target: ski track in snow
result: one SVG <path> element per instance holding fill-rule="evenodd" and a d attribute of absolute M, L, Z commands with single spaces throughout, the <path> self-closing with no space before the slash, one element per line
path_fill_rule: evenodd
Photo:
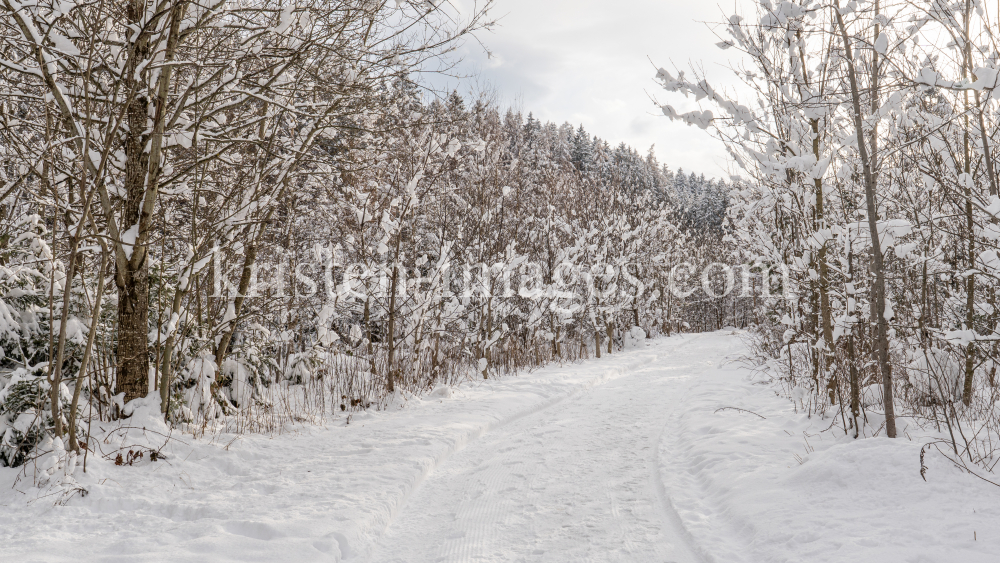
<path fill-rule="evenodd" d="M 1000 562 L 1000 490 L 960 472 L 939 457 L 927 455 L 928 482 L 918 476 L 920 440 L 914 428 L 901 429 L 914 440 L 852 439 L 826 431 L 831 421 L 796 413 L 767 386 L 754 384 L 733 360 L 745 351 L 741 341 L 729 331 L 649 340 L 646 346 L 578 364 L 548 367 L 519 377 L 465 383 L 452 391 L 436 392 L 394 410 L 336 418 L 325 427 L 298 426 L 277 437 L 217 435 L 213 441 L 185 438 L 167 445 L 168 461 L 121 468 L 92 455 L 86 475 L 76 474 L 91 494 L 55 508 L 47 498 L 25 503 L 39 492 L 14 481 L 17 471 L 0 467 L 0 561 L 260 562 L 657 562 L 691 563 L 887 561 L 905 563 Z M 752 410 L 764 419 L 737 410 L 717 410 L 725 406 Z"/>
<path fill-rule="evenodd" d="M 689 539 L 660 482 L 658 452 L 662 429 L 687 380 L 716 363 L 704 359 L 705 350 L 696 337 L 634 352 L 622 376 L 594 390 L 551 405 L 498 427 L 454 454 L 421 484 L 391 523 L 369 560 L 382 562 L 437 561 L 655 561 L 696 562 L 702 560 L 688 546 Z M 675 373 L 665 375 L 657 359 L 668 354 Z"/>

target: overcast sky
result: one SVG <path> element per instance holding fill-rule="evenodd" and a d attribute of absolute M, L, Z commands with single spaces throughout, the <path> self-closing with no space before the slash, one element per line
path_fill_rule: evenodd
<path fill-rule="evenodd" d="M 723 10 L 715 0 L 497 0 L 492 15 L 500 21 L 495 31 L 479 35 L 494 56 L 489 59 L 475 41 L 466 44 L 459 70 L 467 74 L 478 73 L 480 80 L 493 86 L 507 105 L 514 105 L 544 121 L 582 123 L 587 130 L 614 145 L 624 141 L 644 154 L 655 143 L 658 158 L 672 167 L 716 177 L 728 176 L 728 160 L 722 147 L 703 130 L 668 121 L 650 101 L 649 93 L 683 111 L 696 108 L 693 103 L 658 89 L 653 79 L 655 66 L 687 68 L 690 62 L 702 62 L 716 85 L 734 84 L 726 67 L 736 50 L 722 51 L 714 46 L 718 40 L 703 22 L 722 22 Z M 729 0 L 724 3 L 727 15 L 745 0 Z M 469 93 L 470 84 L 460 84 L 459 89 Z"/>

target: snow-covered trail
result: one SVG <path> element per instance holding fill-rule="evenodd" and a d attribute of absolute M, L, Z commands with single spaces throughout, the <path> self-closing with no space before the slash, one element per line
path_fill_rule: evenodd
<path fill-rule="evenodd" d="M 660 475 L 660 439 L 692 380 L 708 368 L 717 367 L 722 356 L 718 341 L 695 336 L 666 342 L 630 353 L 631 364 L 622 377 L 496 428 L 451 456 L 424 481 L 396 515 L 371 556 L 373 562 L 447 561 L 453 562 L 574 561 L 675 561 L 679 563 L 702 561 L 667 497 Z"/>
<path fill-rule="evenodd" d="M 298 425 L 279 435 L 216 435 L 210 440 L 182 436 L 165 444 L 166 460 L 118 467 L 108 458 L 92 454 L 87 474 L 75 473 L 90 494 L 60 507 L 12 469 L 0 467 L 0 562 L 177 562 L 348 563 L 513 562 L 838 563 L 849 560 L 899 563 L 1000 562 L 1000 489 L 958 470 L 940 455 L 926 455 L 926 482 L 920 475 L 920 449 L 931 438 L 903 420 L 900 439 L 852 439 L 824 418 L 805 414 L 733 360 L 746 352 L 738 334 L 721 332 L 647 340 L 641 347 L 577 364 L 553 365 L 529 374 L 438 389 L 399 408 L 336 417 L 323 427 Z M 141 424 L 163 424 L 154 413 Z"/>
<path fill-rule="evenodd" d="M 288 562 L 373 561 L 395 558 L 408 562 L 469 560 L 493 550 L 517 549 L 532 541 L 532 549 L 517 551 L 529 560 L 583 560 L 588 550 L 599 560 L 608 560 L 599 553 L 616 553 L 626 560 L 645 560 L 644 554 L 663 555 L 656 561 L 694 561 L 655 474 L 658 436 L 680 392 L 703 367 L 718 365 L 720 349 L 740 348 L 736 338 L 713 335 L 686 335 L 642 343 L 642 347 L 578 364 L 555 365 L 521 376 L 465 383 L 454 389 L 441 388 L 423 398 L 411 398 L 403 408 L 338 417 L 324 427 L 298 426 L 278 436 L 217 435 L 208 440 L 179 436 L 162 447 L 167 460 L 117 468 L 111 461 L 116 444 L 98 444 L 112 454 L 91 456 L 88 472 L 75 475 L 90 493 L 58 507 L 11 468 L 0 468 L 0 561 L 235 561 Z M 392 546 L 389 537 L 419 529 L 425 500 L 484 455 L 491 461 L 479 491 L 471 474 L 457 494 L 481 495 L 463 506 L 461 497 L 443 498 L 433 509 L 450 517 L 419 546 L 407 540 L 393 553 L 378 551 Z M 508 514 L 518 514 L 520 526 L 513 534 L 531 531 L 532 536 L 502 534 Z M 163 433 L 169 431 L 154 417 L 137 423 Z M 442 559 L 432 551 L 439 543 L 456 550 Z"/>

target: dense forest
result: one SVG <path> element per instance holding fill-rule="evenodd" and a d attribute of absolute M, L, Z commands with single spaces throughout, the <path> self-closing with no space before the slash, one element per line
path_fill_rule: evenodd
<path fill-rule="evenodd" d="M 615 353 L 655 336 L 733 326 L 750 331 L 753 365 L 800 408 L 826 418 L 852 436 L 895 435 L 898 416 L 935 429 L 954 459 L 992 468 L 1000 427 L 997 383 L 1000 186 L 996 159 L 998 50 L 995 26 L 979 2 L 759 2 L 755 16 L 733 16 L 720 27 L 720 48 L 741 51 L 745 65 L 734 70 L 754 97 L 741 102 L 717 89 L 705 75 L 660 69 L 656 77 L 672 101 L 683 95 L 703 106 L 689 113 L 661 104 L 665 116 L 708 131 L 724 142 L 739 173 L 722 181 L 672 168 L 649 151 L 608 143 L 574 124 L 543 123 L 483 96 L 430 91 L 419 77 L 431 67 L 446 68 L 456 45 L 491 25 L 486 6 L 458 15 L 447 4 L 406 2 L 196 4 L 188 1 L 66 4 L 56 0 L 0 7 L 0 464 L 18 466 L 35 459 L 42 481 L 86 451 L 91 421 L 124 421 L 138 408 L 156 408 L 174 428 L 190 433 L 275 430 L 286 421 L 319 420 L 331 413 L 383 408 L 404 397 L 471 378 L 484 379 Z"/>
<path fill-rule="evenodd" d="M 382 406 L 401 393 L 417 393 L 468 377 L 490 378 L 545 364 L 607 354 L 648 336 L 692 327 L 684 311 L 707 305 L 669 292 L 667 277 L 698 236 L 720 241 L 729 185 L 671 169 L 625 145 L 613 147 L 579 127 L 542 123 L 479 97 L 437 95 L 414 81 L 414 70 L 443 57 L 460 38 L 485 25 L 481 11 L 456 26 L 443 12 L 375 3 L 351 6 L 261 4 L 251 11 L 177 2 L 165 11 L 117 12 L 104 5 L 40 6 L 30 18 L 8 11 L 2 37 L 9 63 L 0 70 L 4 193 L 0 265 L 0 463 L 14 466 L 52 454 L 54 472 L 84 450 L 91 421 L 126 419 L 139 405 L 155 405 L 172 425 L 197 434 L 221 426 L 250 431 L 277 428 L 285 421 Z M 699 328 L 717 328 L 738 309 L 712 305 L 716 316 L 696 323 Z"/>

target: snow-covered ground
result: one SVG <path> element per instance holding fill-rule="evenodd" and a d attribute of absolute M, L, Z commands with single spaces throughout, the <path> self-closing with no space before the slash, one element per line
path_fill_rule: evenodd
<path fill-rule="evenodd" d="M 371 561 L 428 562 L 437 561 L 820 562 L 825 561 L 1000 562 L 1000 489 L 959 471 L 937 454 L 926 456 L 927 482 L 920 477 L 920 439 L 912 428 L 910 438 L 850 440 L 825 420 L 794 413 L 792 404 L 752 379 L 736 360 L 745 351 L 737 334 L 720 332 L 660 339 L 604 359 L 540 370 L 532 374 L 438 390 L 399 409 L 336 418 L 324 427 L 301 426 L 275 437 L 217 435 L 210 441 L 181 437 L 165 446 L 166 460 L 121 467 L 91 456 L 87 474 L 76 474 L 90 494 L 56 507 L 10 469 L 0 469 L 0 561 Z"/>

